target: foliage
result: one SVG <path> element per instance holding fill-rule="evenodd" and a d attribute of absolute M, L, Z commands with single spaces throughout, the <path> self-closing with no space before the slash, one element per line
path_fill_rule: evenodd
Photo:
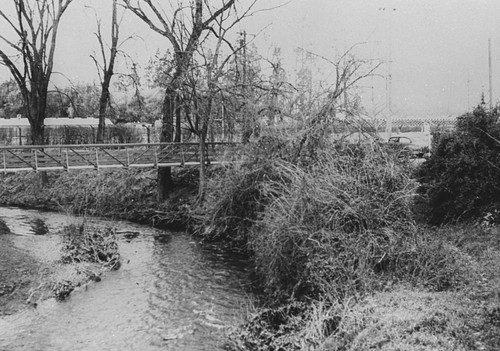
<path fill-rule="evenodd" d="M 222 240 L 244 248 L 253 260 L 258 285 L 265 291 L 266 306 L 251 318 L 248 324 L 236 331 L 232 336 L 229 348 L 236 350 L 296 350 L 320 348 L 322 341 L 342 331 L 342 321 L 351 302 L 362 298 L 371 292 L 385 289 L 405 282 L 430 291 L 454 291 L 474 282 L 476 270 L 471 269 L 473 260 L 452 241 L 414 224 L 412 208 L 417 186 L 408 163 L 397 151 L 375 141 L 354 144 L 344 141 L 329 141 L 324 127 L 316 126 L 325 133 L 319 136 L 314 127 L 302 145 L 299 141 L 265 135 L 244 149 L 241 164 L 227 169 L 226 173 L 212 180 L 207 202 L 211 204 L 200 232 L 207 239 Z"/>
<path fill-rule="evenodd" d="M 386 291 L 382 291 L 366 297 L 345 311 L 339 330 L 325 341 L 321 350 L 362 350 L 374 348 L 414 350 L 497 350 L 500 344 L 500 323 L 498 323 L 500 300 L 497 293 L 500 282 L 498 274 L 500 260 L 498 228 L 465 225 L 461 224 L 435 229 L 426 228 L 429 244 L 434 238 L 439 238 L 436 243 L 442 242 L 455 248 L 455 256 L 459 255 L 468 262 L 462 268 L 468 281 L 459 290 L 436 293 L 406 285 L 395 285 Z M 429 249 L 434 248 L 428 255 L 438 254 L 439 246 L 427 245 Z M 440 271 L 444 268 L 437 267 L 436 271 Z M 458 267 L 454 263 L 449 268 Z"/>
<path fill-rule="evenodd" d="M 311 350 L 319 346 L 319 341 L 332 334 L 338 327 L 341 319 L 339 315 L 340 306 L 327 306 L 324 302 L 312 303 L 312 304 L 295 301 L 289 304 L 280 306 L 276 308 L 267 308 L 263 309 L 250 320 L 248 328 L 231 332 L 227 348 L 234 350 Z"/>
<path fill-rule="evenodd" d="M 377 262 L 388 255 L 404 240 L 411 236 L 414 230 L 410 208 L 415 184 L 396 156 L 375 143 L 367 144 L 335 144 L 326 151 L 319 151 L 305 163 L 298 166 L 295 148 L 283 140 L 266 137 L 250 149 L 252 154 L 243 165 L 231 169 L 214 185 L 210 201 L 214 206 L 207 216 L 204 233 L 208 239 L 221 239 L 246 248 L 254 257 L 257 270 L 267 291 L 273 295 L 317 297 L 327 292 L 340 298 L 355 290 L 363 289 L 364 282 L 358 278 L 358 272 L 373 270 Z"/>
<path fill-rule="evenodd" d="M 267 179 L 272 179 L 279 176 L 276 172 L 273 162 L 273 158 L 291 158 L 291 146 L 284 138 L 267 136 L 260 138 L 257 142 L 248 144 L 240 151 L 240 155 L 236 155 L 235 159 L 239 158 L 242 162 L 230 166 L 218 172 L 217 176 L 210 177 L 208 187 L 209 191 L 207 195 L 206 204 L 202 218 L 195 226 L 194 231 L 210 241 L 224 241 L 228 246 L 245 249 L 248 238 L 248 232 L 254 223 L 261 215 L 269 201 L 269 197 L 264 192 L 260 185 Z"/>
<path fill-rule="evenodd" d="M 341 145 L 317 155 L 317 160 L 306 169 L 302 169 L 289 163 L 280 162 L 275 165 L 280 181 L 268 178 L 261 186 L 272 200 L 262 218 L 250 233 L 249 246 L 255 255 L 257 269 L 264 278 L 264 285 L 269 292 L 273 291 L 298 298 L 304 296 L 317 298 L 326 294 L 335 299 L 341 299 L 357 291 L 363 291 L 370 283 L 365 280 L 383 257 L 392 255 L 398 244 L 413 234 L 413 228 L 410 209 L 414 184 L 407 174 L 399 167 L 397 159 L 393 155 L 381 151 L 376 144 L 360 145 Z"/>
<path fill-rule="evenodd" d="M 497 110 L 488 111 L 482 106 L 478 106 L 473 113 L 466 114 L 458 118 L 456 130 L 441 135 L 437 141 L 430 159 L 422 165 L 418 173 L 419 180 L 422 185 L 420 192 L 425 196 L 428 203 L 428 218 L 430 223 L 437 224 L 454 221 L 476 219 L 494 211 L 499 208 L 500 190 L 500 132 L 499 115 Z"/>
<path fill-rule="evenodd" d="M 98 115 L 99 97 L 99 87 L 95 84 L 88 84 L 80 83 L 72 85 L 74 86 L 63 88 L 59 94 L 54 93 L 50 96 L 57 96 L 61 101 L 61 105 L 67 108 L 74 108 L 73 115 L 76 117 L 93 117 Z"/>
<path fill-rule="evenodd" d="M 8 79 L 10 80 L 5 81 L 0 84 L 0 118 L 15 118 L 19 114 L 23 113 L 23 100 L 19 88 L 16 82 L 12 79 Z"/>

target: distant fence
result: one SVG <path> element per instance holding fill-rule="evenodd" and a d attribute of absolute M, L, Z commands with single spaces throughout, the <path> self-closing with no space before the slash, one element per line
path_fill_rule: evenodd
<path fill-rule="evenodd" d="M 156 143 L 160 142 L 161 128 L 145 124 L 118 124 L 114 125 L 106 125 L 105 130 L 104 143 L 109 144 L 134 143 Z M 46 145 L 97 144 L 97 127 L 93 126 L 66 126 L 46 126 L 44 136 Z M 29 127 L 25 126 L 21 127 L 7 127 L 0 128 L 0 145 L 27 145 L 31 144 L 31 132 Z M 228 138 L 209 130 L 208 141 L 217 142 L 231 141 L 237 139 L 238 135 Z M 196 140 L 199 139 L 190 132 L 184 131 L 181 138 L 184 141 Z"/>
<path fill-rule="evenodd" d="M 46 145 L 52 145 L 93 144 L 97 143 L 97 128 L 93 126 L 46 126 L 44 136 Z M 156 135 L 160 134 L 149 131 L 145 128 L 141 128 L 125 125 L 110 125 L 105 128 L 104 142 L 109 144 L 126 143 L 144 143 L 157 141 Z M 8 128 L 0 128 L 0 145 L 26 145 L 31 144 L 31 131 L 29 127 L 10 127 Z"/>

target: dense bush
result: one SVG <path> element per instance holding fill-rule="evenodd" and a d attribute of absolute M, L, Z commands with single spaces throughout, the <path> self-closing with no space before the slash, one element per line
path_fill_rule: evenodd
<path fill-rule="evenodd" d="M 327 294 L 337 299 L 364 289 L 373 272 L 384 269 L 377 266 L 377 262 L 395 255 L 395 250 L 402 241 L 411 241 L 414 231 L 411 208 L 416 185 L 411 178 L 407 164 L 383 146 L 374 142 L 365 144 L 333 143 L 326 149 L 304 154 L 305 146 L 297 159 L 297 144 L 267 137 L 255 144 L 250 151 L 252 156 L 242 164 L 229 170 L 212 184 L 210 198 L 211 207 L 202 226 L 206 237 L 222 239 L 244 248 L 253 256 L 257 272 L 263 287 L 279 301 L 282 297 L 318 297 Z"/>
<path fill-rule="evenodd" d="M 432 224 L 440 224 L 453 221 L 475 219 L 488 213 L 494 213 L 500 204 L 500 132 L 499 115 L 497 110 L 486 111 L 481 105 L 472 112 L 458 118 L 456 129 L 451 132 L 441 134 L 435 143 L 432 155 L 428 161 L 422 165 L 418 173 L 419 180 L 422 185 L 420 191 L 425 197 L 428 202 L 427 211 L 427 217 Z"/>
<path fill-rule="evenodd" d="M 337 331 L 341 323 L 343 311 L 352 299 L 357 299 L 371 292 L 402 282 L 408 282 L 433 290 L 441 291 L 458 288 L 469 280 L 469 261 L 456 247 L 445 240 L 415 226 L 412 209 L 417 183 L 413 180 L 409 163 L 396 151 L 376 142 L 358 143 L 334 142 L 311 151 L 305 143 L 297 159 L 297 144 L 268 138 L 255 144 L 251 150 L 253 156 L 218 179 L 219 186 L 211 196 L 213 211 L 207 219 L 211 226 L 207 234 L 215 238 L 219 232 L 223 240 L 231 240 L 237 245 L 244 245 L 253 260 L 259 286 L 264 289 L 268 308 L 261 310 L 246 326 L 234 334 L 231 347 L 236 350 L 291 350 L 316 349 L 319 341 Z M 269 154 L 270 149 L 276 156 Z"/>
<path fill-rule="evenodd" d="M 276 162 L 275 173 L 279 174 L 278 181 L 270 179 L 260 185 L 272 200 L 261 218 L 250 232 L 248 246 L 254 253 L 257 270 L 263 278 L 263 285 L 270 292 L 281 292 L 286 296 L 322 298 L 329 297 L 337 300 L 364 290 L 371 282 L 371 276 L 376 270 L 377 265 L 383 258 L 392 256 L 396 247 L 404 240 L 410 240 L 414 231 L 410 208 L 415 185 L 394 156 L 374 144 L 337 146 L 321 154 L 312 166 L 306 170 L 285 162 Z"/>
<path fill-rule="evenodd" d="M 234 164 L 219 172 L 218 176 L 210 177 L 205 209 L 201 220 L 196 225 L 193 231 L 202 235 L 206 240 L 217 241 L 224 241 L 226 245 L 240 249 L 245 247 L 248 240 L 248 233 L 254 223 L 262 214 L 270 200 L 270 194 L 265 192 L 261 185 L 267 180 L 271 179 L 285 181 L 275 169 L 274 159 L 284 160 L 293 158 L 294 150 L 285 139 L 278 137 L 264 136 L 255 143 L 247 145 L 240 155 L 240 163 Z"/>

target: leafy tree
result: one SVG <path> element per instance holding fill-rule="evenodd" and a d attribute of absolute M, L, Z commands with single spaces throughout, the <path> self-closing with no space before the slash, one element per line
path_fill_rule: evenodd
<path fill-rule="evenodd" d="M 23 100 L 18 86 L 16 82 L 12 79 L 11 79 L 0 84 L 0 117 L 7 118 L 14 118 L 23 111 Z"/>
<path fill-rule="evenodd" d="M 77 83 L 75 84 L 61 89 L 57 88 L 49 92 L 47 103 L 46 115 L 54 117 L 94 117 L 98 115 L 100 90 L 98 86 L 94 84 L 82 83 Z"/>
<path fill-rule="evenodd" d="M 472 113 L 468 113 L 458 117 L 456 129 L 451 132 L 440 135 L 430 158 L 418 171 L 419 180 L 422 185 L 420 191 L 427 196 L 428 205 L 428 217 L 431 224 L 441 224 L 446 222 L 473 219 L 493 209 L 500 209 L 500 133 L 499 114 L 497 108 L 489 112 L 483 105 L 479 105 Z"/>

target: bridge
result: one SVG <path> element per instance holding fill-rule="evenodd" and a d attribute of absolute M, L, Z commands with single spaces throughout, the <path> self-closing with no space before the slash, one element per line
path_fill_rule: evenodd
<path fill-rule="evenodd" d="M 133 144 L 97 144 L 63 145 L 8 146 L 0 146 L 0 160 L 2 167 L 0 171 L 5 173 L 23 171 L 66 171 L 82 169 L 92 169 L 96 170 L 110 168 L 137 168 L 199 165 L 201 161 L 199 143 L 135 143 Z M 217 164 L 221 162 L 225 154 L 235 147 L 237 143 L 207 142 L 204 154 L 205 164 Z"/>

